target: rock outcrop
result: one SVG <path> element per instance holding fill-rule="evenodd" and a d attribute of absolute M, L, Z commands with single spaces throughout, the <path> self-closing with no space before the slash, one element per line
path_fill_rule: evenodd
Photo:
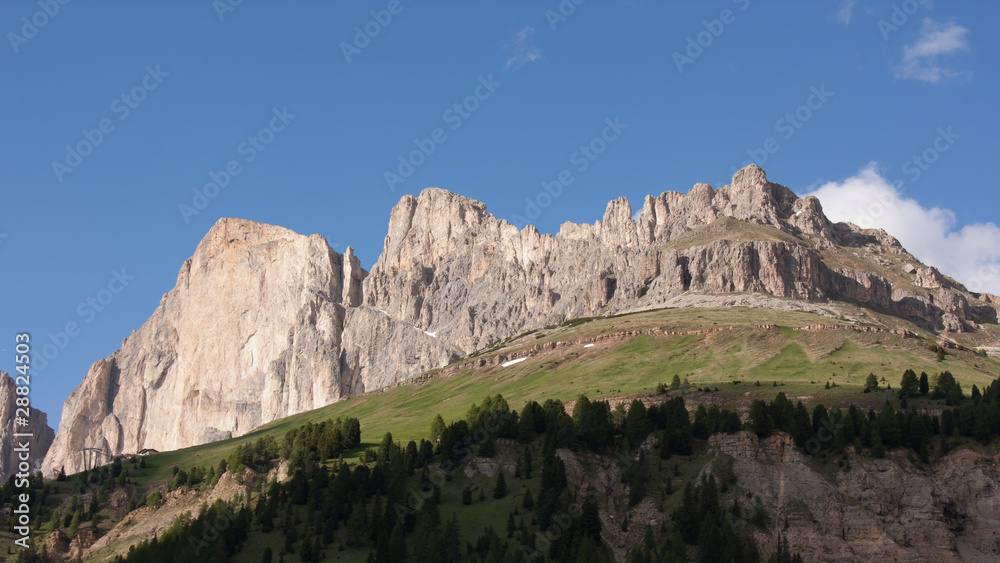
<path fill-rule="evenodd" d="M 270 421 L 315 408 L 445 365 L 459 355 L 459 350 L 432 335 L 361 304 L 366 273 L 350 247 L 343 255 L 334 252 L 320 235 L 303 236 L 283 228 L 236 219 L 220 219 L 181 268 L 175 288 L 166 294 L 148 321 L 126 339 L 118 351 L 94 363 L 83 382 L 65 402 L 60 430 L 43 467 L 48 476 L 65 466 L 68 471 L 83 469 L 76 452 L 84 448 L 96 448 L 111 454 L 134 453 L 146 448 L 165 451 L 242 435 Z"/>
<path fill-rule="evenodd" d="M 365 304 L 387 311 L 392 317 L 435 333 L 467 353 L 527 329 L 580 316 L 616 313 L 664 304 L 683 293 L 705 294 L 758 292 L 812 302 L 844 299 L 910 318 L 937 330 L 962 331 L 981 316 L 970 304 L 965 289 L 948 281 L 933 268 L 888 273 L 893 260 L 919 263 L 888 233 L 828 221 L 816 197 L 799 198 L 788 188 L 768 181 L 761 169 L 752 164 L 737 173 L 730 185 L 717 189 L 698 183 L 686 194 L 672 192 L 647 197 L 635 220 L 627 198 L 610 201 L 602 220 L 591 225 L 564 223 L 556 236 L 541 234 L 531 225 L 521 230 L 487 212 L 484 204 L 437 188 L 425 189 L 419 197 L 405 196 L 392 212 L 383 251 L 365 283 Z M 869 269 L 831 266 L 841 254 Z"/>
<path fill-rule="evenodd" d="M 816 197 L 798 198 L 789 188 L 768 181 L 762 169 L 752 164 L 737 173 L 727 187 L 696 184 L 686 195 L 674 191 L 647 197 L 635 220 L 627 198 L 610 201 L 602 219 L 592 224 L 564 223 L 556 235 L 540 234 L 533 225 L 520 229 L 488 213 L 485 204 L 432 187 L 415 196 L 405 195 L 392 210 L 382 253 L 368 274 L 350 249 L 339 255 L 319 235 L 303 236 L 281 228 L 235 219 L 220 219 L 182 268 L 175 288 L 165 295 L 151 318 L 110 356 L 97 362 L 65 404 L 59 432 L 45 464 L 47 472 L 74 467 L 72 455 L 82 447 L 99 447 L 115 455 L 150 448 L 168 450 L 243 434 L 271 420 L 322 406 L 354 394 L 391 385 L 525 331 L 574 318 L 695 302 L 705 295 L 763 294 L 818 305 L 844 300 L 914 320 L 932 329 L 959 332 L 997 321 L 997 304 L 991 297 L 972 293 L 921 263 L 887 233 L 828 221 Z"/>
<path fill-rule="evenodd" d="M 48 426 L 46 413 L 29 406 L 28 416 L 24 417 L 24 411 L 18 412 L 15 380 L 5 372 L 0 371 L 0 482 L 6 482 L 9 476 L 18 472 L 22 454 L 22 446 L 26 445 L 30 456 L 26 460 L 29 473 L 37 472 L 54 438 L 54 430 Z M 14 437 L 15 433 L 31 434 L 31 437 Z M 27 422 L 22 425 L 15 423 L 16 419 L 22 419 Z"/>
<path fill-rule="evenodd" d="M 962 561 L 994 561 L 1000 551 L 1000 458 L 960 448 L 927 466 L 910 463 L 902 452 L 884 459 L 851 455 L 849 470 L 835 472 L 831 479 L 809 467 L 807 456 L 795 448 L 791 437 L 782 433 L 763 439 L 748 431 L 733 434 L 711 436 L 710 445 L 717 452 L 734 457 L 738 485 L 763 499 L 776 519 L 787 518 L 788 525 L 780 534 L 806 561 Z M 778 540 L 775 532 L 767 548 L 774 549 Z"/>
<path fill-rule="evenodd" d="M 62 423 L 44 467 L 47 475 L 62 466 L 76 468 L 72 454 L 83 447 L 101 448 L 113 454 L 134 453 L 146 447 L 164 451 L 243 434 L 267 422 L 342 399 L 340 355 L 346 300 L 357 299 L 362 270 L 350 251 L 343 256 L 331 250 L 322 236 L 301 236 L 286 229 L 235 219 L 220 219 L 181 268 L 174 289 L 164 295 L 152 316 L 126 339 L 121 348 L 95 364 L 64 405 Z"/>

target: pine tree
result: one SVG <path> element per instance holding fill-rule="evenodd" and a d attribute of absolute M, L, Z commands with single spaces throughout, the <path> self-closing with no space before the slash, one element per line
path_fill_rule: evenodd
<path fill-rule="evenodd" d="M 444 540 L 443 561 L 450 563 L 460 563 L 461 559 L 460 532 L 458 523 L 457 514 L 453 514 L 452 518 L 448 521 L 445 527 Z"/>
<path fill-rule="evenodd" d="M 596 541 L 600 541 L 602 527 L 597 502 L 592 493 L 587 495 L 582 507 L 582 513 L 580 519 L 580 528 L 583 533 Z"/>
<path fill-rule="evenodd" d="M 909 397 L 916 396 L 920 391 L 920 383 L 915 372 L 911 369 L 907 369 L 903 375 L 900 384 L 900 397 Z"/>
<path fill-rule="evenodd" d="M 398 523 L 394 526 L 390 536 L 388 549 L 389 561 L 402 563 L 407 559 L 406 547 L 406 543 L 402 527 Z"/>
<path fill-rule="evenodd" d="M 697 502 L 695 496 L 695 492 L 692 484 L 689 480 L 685 486 L 683 497 L 682 506 L 676 510 L 673 517 L 676 527 L 681 534 L 684 542 L 690 544 L 695 544 L 697 541 L 699 529 L 697 509 Z"/>
<path fill-rule="evenodd" d="M 872 436 L 872 456 L 877 459 L 880 459 L 885 457 L 886 450 L 881 438 L 876 430 Z"/>
<path fill-rule="evenodd" d="M 533 500 L 530 488 L 526 490 L 523 500 L 522 506 L 527 509 L 533 508 L 534 504 L 534 500 Z"/>
<path fill-rule="evenodd" d="M 80 510 L 76 510 L 73 514 L 67 533 L 68 537 L 72 538 L 75 537 L 81 523 L 81 515 Z"/>
<path fill-rule="evenodd" d="M 494 488 L 493 498 L 498 499 L 504 498 L 506 495 L 506 486 L 502 470 L 498 471 L 498 475 L 495 490 Z"/>
<path fill-rule="evenodd" d="M 769 436 L 773 430 L 773 423 L 769 409 L 764 401 L 758 399 L 751 403 L 749 415 L 752 428 L 754 432 L 761 436 Z"/>
<path fill-rule="evenodd" d="M 877 390 L 879 384 L 878 379 L 872 372 L 867 376 L 864 391 L 865 392 L 871 392 Z"/>
<path fill-rule="evenodd" d="M 302 542 L 300 549 L 300 557 L 301 561 L 305 562 L 309 562 L 313 561 L 313 548 L 311 538 L 307 535 Z"/>
<path fill-rule="evenodd" d="M 347 543 L 351 546 L 356 546 L 360 545 L 368 526 L 365 506 L 359 501 L 355 503 L 347 522 Z M 425 501 L 424 506 L 433 505 L 435 508 L 437 503 Z"/>
<path fill-rule="evenodd" d="M 297 530 L 291 516 L 286 517 L 284 531 L 285 538 L 284 551 L 290 553 L 294 553 L 294 545 L 298 540 L 298 535 Z"/>
<path fill-rule="evenodd" d="M 431 430 L 431 437 L 433 441 L 440 438 L 445 431 L 446 427 L 445 423 L 441 415 L 439 414 L 435 416 L 435 417 L 432 423 Z"/>
<path fill-rule="evenodd" d="M 895 410 L 887 400 L 883 406 L 882 410 L 877 417 L 876 421 L 878 432 L 883 444 L 887 448 L 892 448 L 901 445 L 902 435 L 902 430 L 899 425 L 899 421 L 896 415 Z"/>
<path fill-rule="evenodd" d="M 653 424 L 648 416 L 646 406 L 638 399 L 634 399 L 631 404 L 626 418 L 624 432 L 632 444 L 640 444 L 650 432 L 654 429 Z"/>
<path fill-rule="evenodd" d="M 724 555 L 726 544 L 723 540 L 721 531 L 714 518 L 710 518 L 703 521 L 698 538 L 698 562 L 711 563 L 728 560 Z"/>

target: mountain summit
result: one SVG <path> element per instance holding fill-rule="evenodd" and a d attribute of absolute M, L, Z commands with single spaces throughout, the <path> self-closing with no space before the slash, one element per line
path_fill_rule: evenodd
<path fill-rule="evenodd" d="M 887 233 L 828 221 L 816 197 L 799 198 L 787 187 L 768 181 L 763 170 L 752 164 L 736 173 L 729 185 L 717 189 L 698 183 L 686 194 L 671 192 L 646 197 L 636 220 L 625 197 L 609 202 L 602 220 L 591 224 L 564 223 L 556 235 L 540 234 L 533 225 L 520 229 L 488 213 L 485 204 L 435 187 L 402 199 L 392 210 L 382 253 L 369 274 L 350 250 L 338 255 L 320 235 L 304 236 L 279 227 L 237 219 L 220 219 L 181 268 L 175 287 L 163 297 L 152 316 L 109 357 L 97 361 L 64 406 L 60 427 L 44 464 L 45 474 L 74 469 L 75 452 L 86 447 L 131 454 L 145 448 L 168 450 L 244 434 L 267 422 L 400 382 L 522 332 L 575 318 L 661 307 L 718 306 L 731 302 L 735 294 L 751 306 L 806 310 L 878 323 L 873 310 L 935 331 L 996 341 L 997 298 L 973 293 L 920 262 Z"/>

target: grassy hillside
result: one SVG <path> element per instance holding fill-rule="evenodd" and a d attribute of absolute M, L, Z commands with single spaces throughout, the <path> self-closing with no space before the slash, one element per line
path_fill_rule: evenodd
<path fill-rule="evenodd" d="M 362 422 L 362 448 L 375 444 L 389 430 L 398 441 L 428 439 L 430 424 L 437 413 L 449 421 L 463 417 L 470 404 L 500 392 L 516 410 L 529 400 L 543 401 L 549 398 L 570 401 L 581 394 L 618 401 L 651 394 L 659 382 L 669 383 L 674 373 L 688 380 L 691 405 L 704 401 L 744 410 L 752 398 L 772 398 L 776 382 L 790 398 L 810 404 L 879 406 L 885 398 L 884 393 L 862 394 L 865 379 L 871 372 L 896 389 L 906 368 L 932 375 L 945 370 L 952 371 L 968 393 L 974 383 L 982 389 L 1000 374 L 1000 361 L 953 349 L 940 363 L 922 339 L 883 333 L 859 332 L 849 323 L 811 313 L 739 308 L 716 309 L 665 309 L 605 318 L 576 321 L 519 337 L 497 352 L 461 361 L 438 371 L 422 383 L 373 392 L 274 422 L 240 438 L 150 456 L 138 479 L 143 482 L 169 479 L 172 467 L 215 464 L 238 445 L 265 435 L 277 436 L 305 423 L 340 417 L 356 417 Z M 536 344 L 569 343 L 505 368 L 498 365 L 475 366 L 480 359 L 526 356 Z M 643 334 L 631 336 L 622 333 L 660 330 L 673 333 L 719 329 L 716 333 L 687 335 Z M 838 325 L 841 329 L 809 331 L 796 328 L 819 324 Z M 697 387 L 718 387 L 719 393 L 697 393 Z M 762 329 L 756 326 L 773 324 L 776 328 Z M 837 385 L 826 390 L 826 382 Z M 593 340 L 594 347 L 583 346 Z"/>
<path fill-rule="evenodd" d="M 911 331 L 905 336 L 875 322 L 862 324 L 804 312 L 782 312 L 769 309 L 721 308 L 717 309 L 666 309 L 602 318 L 580 319 L 521 335 L 412 381 L 280 420 L 235 439 L 155 455 L 123 463 L 122 483 L 108 490 L 97 515 L 102 527 L 98 535 L 123 518 L 160 518 L 166 526 L 182 511 L 198 506 L 209 489 L 193 489 L 186 508 L 177 505 L 177 497 L 156 509 L 142 508 L 148 495 L 166 493 L 177 469 L 205 471 L 217 466 L 239 446 L 269 435 L 279 442 L 286 433 L 307 423 L 350 417 L 361 421 L 361 445 L 343 453 L 348 462 L 357 462 L 365 449 L 378 445 L 385 433 L 391 432 L 396 445 L 431 438 L 431 423 L 438 413 L 447 421 L 463 420 L 470 405 L 501 393 L 512 408 L 520 410 L 526 402 L 558 399 L 571 409 L 580 393 L 616 405 L 639 398 L 653 405 L 662 401 L 656 386 L 677 379 L 684 382 L 670 396 L 682 395 L 689 410 L 702 404 L 730 409 L 745 416 L 754 399 L 771 400 L 778 391 L 811 407 L 821 403 L 831 408 L 853 405 L 879 410 L 887 398 L 899 408 L 896 394 L 903 371 L 927 372 L 932 380 L 945 369 L 955 375 L 968 397 L 973 385 L 982 390 L 1000 374 L 1000 362 L 968 350 L 950 349 L 941 361 L 929 347 L 931 336 L 911 325 L 890 327 Z M 441 514 L 460 514 L 461 545 L 479 540 L 490 528 L 502 532 L 527 488 L 539 489 L 539 476 L 510 482 L 510 496 L 496 501 L 462 503 L 462 491 L 467 485 L 478 498 L 480 489 L 489 497 L 495 482 L 477 473 L 470 477 L 459 471 L 441 493 Z M 681 498 L 665 491 L 665 481 L 679 477 L 675 486 L 689 481 L 708 460 L 697 455 L 665 464 L 655 463 L 649 493 L 660 499 L 662 514 L 671 514 Z M 64 482 L 49 482 L 47 506 L 60 507 L 59 528 L 70 529 L 71 505 L 107 481 L 92 472 L 85 480 L 72 476 Z M 254 561 L 266 546 L 278 553 L 281 535 L 253 536 L 238 560 Z M 353 547 L 349 542 L 342 551 L 328 552 L 334 560 L 363 560 L 371 547 Z M 498 456 L 505 466 L 513 465 L 521 451 L 509 444 L 500 444 Z M 113 540 L 94 561 L 136 541 L 128 535 Z M 869 373 L 881 381 L 877 393 L 862 392 Z M 944 402 L 920 396 L 908 401 L 919 408 Z M 57 526 L 48 516 L 35 522 L 35 529 L 44 532 Z M 0 550 L 10 544 L 14 535 L 0 531 Z M 136 517 L 125 504 L 141 496 Z M 90 520 L 79 523 L 80 533 L 90 533 Z M 310 522 L 307 506 L 295 519 Z M 419 476 L 410 475 L 407 486 L 419 486 Z M 536 459 L 541 459 L 541 442 L 535 442 Z M 503 362 L 521 358 L 526 360 L 504 367 Z M 345 545 L 340 534 L 332 545 Z"/>

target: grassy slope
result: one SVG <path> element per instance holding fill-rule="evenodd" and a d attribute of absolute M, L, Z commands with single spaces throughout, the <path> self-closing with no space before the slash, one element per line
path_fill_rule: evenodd
<path fill-rule="evenodd" d="M 683 250 L 695 246 L 703 246 L 719 240 L 734 241 L 760 241 L 783 242 L 798 245 L 808 246 L 808 242 L 772 227 L 746 222 L 729 217 L 725 217 L 708 224 L 694 229 L 676 237 L 669 242 L 665 247 L 676 250 Z"/>
<path fill-rule="evenodd" d="M 878 405 L 884 398 L 883 393 L 861 394 L 864 380 L 870 371 L 897 388 L 902 372 L 908 368 L 933 374 L 947 369 L 954 373 L 968 393 L 974 383 L 983 388 L 1000 373 L 1000 362 L 953 350 L 944 362 L 938 363 L 921 340 L 876 333 L 860 333 L 851 329 L 811 332 L 790 328 L 820 323 L 835 324 L 839 322 L 810 313 L 754 309 L 728 308 L 724 309 L 668 309 L 598 319 L 571 327 L 559 327 L 522 337 L 500 352 L 515 358 L 536 343 L 598 337 L 602 334 L 659 327 L 674 332 L 733 326 L 738 328 L 704 335 L 648 335 L 600 341 L 592 348 L 583 348 L 582 342 L 541 354 L 505 369 L 498 366 L 475 367 L 473 361 L 462 360 L 419 386 L 404 385 L 384 392 L 374 392 L 274 422 L 240 438 L 149 456 L 147 468 L 138 475 L 139 482 L 166 480 L 173 465 L 189 466 L 216 463 L 241 443 L 269 433 L 279 437 L 290 429 L 310 421 L 349 416 L 361 419 L 363 447 L 375 444 L 389 430 L 398 442 L 428 437 L 431 420 L 438 412 L 447 420 L 462 418 L 470 404 L 500 392 L 516 410 L 527 401 L 551 399 L 571 400 L 584 393 L 591 397 L 624 397 L 652 392 L 658 382 L 669 382 L 674 373 L 690 380 L 692 386 L 717 385 L 722 393 L 712 395 L 713 401 L 746 404 L 751 397 L 772 398 L 778 390 L 807 403 Z M 747 325 L 776 324 L 777 329 L 761 330 Z M 824 390 L 827 380 L 839 386 Z"/>
<path fill-rule="evenodd" d="M 552 398 L 570 402 L 581 393 L 617 401 L 650 394 L 658 382 L 669 382 L 675 373 L 692 383 L 685 397 L 691 404 L 703 402 L 744 409 L 752 398 L 770 399 L 779 391 L 810 404 L 878 406 L 886 398 L 884 393 L 862 394 L 864 377 L 871 371 L 897 388 L 902 371 L 909 368 L 934 374 L 945 369 L 952 371 L 968 393 L 973 383 L 983 387 L 1000 374 L 1000 362 L 967 352 L 953 351 L 939 364 L 923 340 L 887 334 L 856 332 L 845 323 L 810 313 L 738 308 L 717 309 L 666 309 L 572 323 L 572 326 L 553 327 L 517 338 L 497 353 L 518 358 L 536 344 L 561 341 L 570 343 L 506 368 L 495 365 L 476 367 L 477 361 L 495 354 L 455 362 L 421 384 L 400 386 L 383 392 L 374 392 L 274 422 L 239 438 L 146 457 L 147 468 L 129 472 L 137 482 L 154 485 L 169 480 L 173 466 L 187 467 L 216 464 L 238 445 L 270 433 L 279 438 L 288 430 L 310 421 L 349 416 L 361 419 L 363 445 L 347 458 L 355 458 L 365 446 L 376 444 L 384 433 L 390 430 L 398 443 L 428 437 L 433 415 L 441 413 L 447 421 L 463 417 L 469 405 L 499 392 L 518 410 L 526 401 Z M 463 520 L 463 540 L 473 540 L 487 524 L 501 532 L 505 527 L 507 510 L 499 510 L 491 503 L 461 507 L 460 492 L 466 478 L 459 474 L 455 480 L 463 483 L 445 490 L 442 515 L 458 512 Z M 670 333 L 721 327 L 734 327 L 707 334 L 682 335 L 646 334 L 625 337 L 619 333 L 659 328 Z M 810 332 L 794 328 L 820 323 L 844 325 L 843 329 Z M 247 553 L 256 553 L 275 538 L 253 540 Z M 493 484 L 483 477 L 473 477 L 474 485 L 484 487 L 489 497 Z M 366 556 L 349 548 L 338 554 L 346 560 Z M 511 494 L 522 495 L 524 482 L 509 482 Z M 55 495 L 68 498 L 68 484 L 56 487 Z M 702 393 L 696 387 L 719 387 L 719 393 Z M 581 341 L 602 338 L 592 348 L 584 348 Z M 752 326 L 762 324 L 778 326 L 767 330 Z M 824 389 L 826 381 L 835 382 L 837 387 Z M 698 468 L 680 467 L 685 475 Z M 918 408 L 926 399 L 910 400 Z M 0 545 L 11 540 L 4 533 Z"/>

